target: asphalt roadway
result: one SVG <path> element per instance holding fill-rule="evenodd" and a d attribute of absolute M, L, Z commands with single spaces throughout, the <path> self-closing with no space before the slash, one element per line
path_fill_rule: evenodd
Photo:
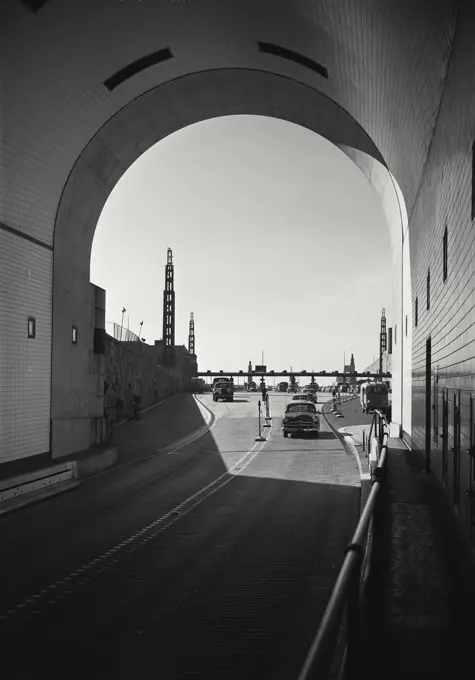
<path fill-rule="evenodd" d="M 283 438 L 280 428 L 284 405 L 293 396 L 270 393 L 272 428 L 263 429 L 265 442 L 256 442 L 258 396 L 237 392 L 234 403 L 213 403 L 210 394 L 198 398 L 217 416 L 209 432 L 181 449 L 103 473 L 84 482 L 76 490 L 3 517 L 0 524 L 0 636 L 3 668 L 8 678 L 157 679 L 289 680 L 297 677 L 315 633 L 357 521 L 360 492 L 357 464 L 323 420 L 320 437 Z M 155 418 L 153 411 L 132 426 L 147 433 L 147 420 Z M 319 393 L 319 402 L 329 397 Z"/>

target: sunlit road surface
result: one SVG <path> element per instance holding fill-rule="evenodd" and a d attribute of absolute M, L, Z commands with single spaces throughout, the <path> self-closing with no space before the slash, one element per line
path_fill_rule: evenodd
<path fill-rule="evenodd" d="M 266 442 L 256 442 L 258 395 L 237 392 L 235 403 L 213 403 L 210 394 L 199 397 L 218 417 L 209 433 L 183 449 L 85 481 L 78 490 L 1 518 L 0 527 L 2 558 L 0 569 L 0 594 L 2 661 L 7 678 L 113 678 L 173 680 L 195 678 L 278 680 L 296 678 L 315 633 L 358 517 L 359 479 L 356 461 L 344 451 L 323 420 L 320 438 L 283 438 L 280 428 L 284 405 L 292 396 L 270 393 L 272 428 L 263 428 Z"/>

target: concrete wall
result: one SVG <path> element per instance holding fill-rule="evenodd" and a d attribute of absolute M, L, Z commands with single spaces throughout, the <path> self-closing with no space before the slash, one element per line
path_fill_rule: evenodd
<path fill-rule="evenodd" d="M 186 386 L 186 377 L 179 368 L 164 368 L 160 365 L 162 351 L 160 347 L 151 346 L 138 342 L 119 342 L 106 334 L 105 373 L 105 380 L 108 386 L 104 403 L 107 414 L 113 422 L 133 414 L 133 398 L 134 394 L 140 397 L 142 409 L 175 393 L 183 391 Z M 123 404 L 118 404 L 119 399 Z"/>
<path fill-rule="evenodd" d="M 103 331 L 105 324 L 105 290 L 89 283 L 83 290 L 85 294 L 81 305 L 59 311 L 54 318 L 54 331 L 62 341 L 56 345 L 55 363 L 53 373 L 53 394 L 51 416 L 52 440 L 52 457 L 56 458 L 86 449 L 95 444 L 103 441 L 105 437 L 104 406 L 104 394 L 105 358 L 103 353 L 95 350 L 94 342 L 95 330 Z M 77 328 L 77 343 L 73 343 L 72 332 L 73 325 Z"/>

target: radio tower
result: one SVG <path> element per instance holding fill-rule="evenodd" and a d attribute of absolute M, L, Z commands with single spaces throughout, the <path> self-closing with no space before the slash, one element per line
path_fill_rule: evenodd
<path fill-rule="evenodd" d="M 167 248 L 167 262 L 165 272 L 165 286 L 163 302 L 163 329 L 164 351 L 164 365 L 173 365 L 174 361 L 175 333 L 175 303 L 174 280 L 174 268 L 172 254 L 172 248 Z"/>
<path fill-rule="evenodd" d="M 194 314 L 192 313 L 190 314 L 189 331 L 189 352 L 192 356 L 196 354 L 195 349 L 195 342 L 194 321 Z"/>
<path fill-rule="evenodd" d="M 382 374 L 383 372 L 383 354 L 386 350 L 387 346 L 387 339 L 386 324 L 385 309 L 382 309 L 381 323 L 380 342 L 379 370 L 379 373 Z"/>

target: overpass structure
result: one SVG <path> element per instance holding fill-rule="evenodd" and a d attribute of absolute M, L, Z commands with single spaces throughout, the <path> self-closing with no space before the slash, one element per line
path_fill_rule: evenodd
<path fill-rule="evenodd" d="M 359 372 L 345 373 L 338 371 L 329 372 L 325 371 L 314 372 L 302 371 L 271 371 L 261 372 L 245 370 L 247 371 L 221 371 L 212 371 L 198 372 L 196 377 L 216 377 L 220 376 L 233 377 L 247 376 L 258 377 L 274 377 L 278 376 L 287 377 L 319 377 L 370 378 L 391 379 L 392 373 L 381 373 Z"/>

